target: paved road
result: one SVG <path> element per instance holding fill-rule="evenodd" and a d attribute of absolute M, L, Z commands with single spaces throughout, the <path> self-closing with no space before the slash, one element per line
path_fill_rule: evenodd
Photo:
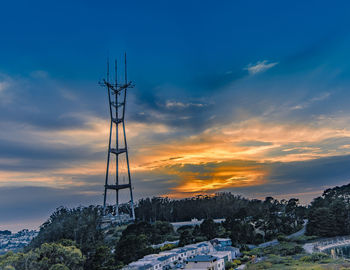
<path fill-rule="evenodd" d="M 304 220 L 303 228 L 300 230 L 292 234 L 287 236 L 286 238 L 291 239 L 289 238 L 298 237 L 305 234 L 306 228 L 306 227 L 308 220 Z"/>

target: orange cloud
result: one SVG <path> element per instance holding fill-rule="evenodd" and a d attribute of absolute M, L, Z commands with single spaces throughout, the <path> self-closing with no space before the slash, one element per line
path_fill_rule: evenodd
<path fill-rule="evenodd" d="M 249 120 L 211 127 L 197 134 L 185 137 L 179 137 L 175 135 L 177 130 L 162 124 L 151 125 L 135 122 L 127 122 L 127 136 L 129 145 L 131 170 L 139 175 L 149 172 L 173 176 L 173 182 L 177 183 L 176 187 L 172 188 L 172 194 L 180 194 L 211 193 L 227 188 L 260 185 L 268 181 L 268 172 L 266 168 L 258 165 L 250 166 L 242 166 L 231 161 L 241 160 L 246 161 L 253 161 L 257 164 L 265 164 L 271 162 L 288 162 L 313 159 L 329 156 L 350 154 L 350 127 L 348 119 L 319 119 L 312 124 L 298 123 L 285 123 L 271 122 L 258 118 Z M 54 132 L 41 130 L 36 130 L 29 126 L 24 126 L 21 132 L 25 133 L 26 140 L 36 141 L 43 145 L 77 147 L 87 148 L 91 152 L 106 152 L 109 132 L 109 124 L 107 120 L 95 117 L 84 116 L 87 124 L 82 128 L 59 130 Z M 106 166 L 106 160 L 102 159 L 88 162 L 76 162 L 72 164 L 64 164 L 61 168 L 39 173 L 1 172 L 0 184 L 8 183 L 19 184 L 26 182 L 31 184 L 60 186 L 69 185 L 84 185 L 84 177 L 95 175 L 104 175 Z M 200 165 L 205 168 L 208 163 L 219 165 L 207 171 L 182 171 L 186 165 Z M 160 135 L 166 140 L 159 141 L 154 138 Z M 14 140 L 24 137 L 18 132 L 14 132 L 19 135 Z"/>

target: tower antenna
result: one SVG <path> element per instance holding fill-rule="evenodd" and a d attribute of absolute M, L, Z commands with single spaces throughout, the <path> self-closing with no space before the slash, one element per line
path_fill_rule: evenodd
<path fill-rule="evenodd" d="M 109 71 L 109 58 L 107 61 L 107 79 L 100 82 L 100 85 L 107 88 L 109 105 L 110 119 L 110 131 L 108 145 L 107 161 L 104 191 L 103 208 L 104 214 L 108 221 L 115 221 L 119 223 L 127 222 L 135 220 L 135 216 L 131 177 L 129 162 L 125 125 L 125 113 L 127 90 L 134 87 L 131 81 L 127 82 L 127 71 L 126 52 L 125 55 L 125 72 L 124 70 L 125 78 L 125 82 L 121 84 L 118 83 L 118 75 L 117 62 L 115 59 L 115 82 L 110 84 Z M 120 212 L 120 195 L 119 191 L 125 189 L 129 189 L 130 201 L 128 202 L 131 213 L 127 214 Z M 109 190 L 115 190 L 116 196 L 115 208 L 114 215 L 106 213 L 107 207 L 107 198 Z M 126 161 L 127 169 L 127 183 L 120 183 L 120 168 L 119 163 L 122 158 Z M 110 169 L 111 155 L 115 155 L 116 165 L 115 176 L 116 176 L 114 184 L 110 184 Z M 115 141 L 112 142 L 113 129 L 115 133 Z M 124 141 L 124 147 L 120 147 L 120 141 Z M 121 136 L 119 136 L 119 131 L 121 131 Z"/>

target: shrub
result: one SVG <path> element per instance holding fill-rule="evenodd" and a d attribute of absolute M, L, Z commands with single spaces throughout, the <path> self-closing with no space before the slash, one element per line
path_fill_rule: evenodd
<path fill-rule="evenodd" d="M 236 259 L 232 262 L 236 264 L 236 265 L 240 265 L 241 263 L 241 261 L 237 259 Z"/>
<path fill-rule="evenodd" d="M 284 256 L 293 255 L 303 252 L 303 248 L 299 245 L 293 242 L 283 242 L 279 244 L 274 246 L 265 248 L 264 247 L 263 252 L 266 256 L 268 254 L 272 254 Z"/>
<path fill-rule="evenodd" d="M 329 258 L 330 257 L 326 254 L 322 253 L 313 253 L 313 254 L 305 256 L 301 258 L 300 257 L 300 261 L 307 262 L 317 262 L 322 261 Z"/>
<path fill-rule="evenodd" d="M 228 260 L 225 264 L 225 268 L 226 270 L 231 269 L 233 269 L 238 265 L 233 262 L 229 261 Z"/>
<path fill-rule="evenodd" d="M 242 262 L 246 262 L 250 260 L 250 257 L 248 255 L 244 255 L 241 259 Z"/>
<path fill-rule="evenodd" d="M 286 237 L 286 236 L 281 234 L 277 236 L 277 240 L 280 242 L 288 242 L 291 241 L 287 238 Z"/>

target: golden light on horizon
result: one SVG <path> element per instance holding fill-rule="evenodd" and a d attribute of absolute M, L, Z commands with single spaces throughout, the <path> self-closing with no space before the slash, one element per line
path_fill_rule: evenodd
<path fill-rule="evenodd" d="M 165 125 L 157 125 L 151 126 L 136 122 L 130 122 L 127 126 L 127 137 L 129 141 L 131 171 L 138 175 L 149 173 L 155 175 L 167 175 L 173 179 L 174 187 L 169 188 L 169 192 L 175 196 L 202 193 L 210 193 L 230 188 L 261 185 L 269 181 L 269 173 L 264 166 L 256 165 L 278 162 L 286 163 L 332 156 L 350 154 L 349 144 L 350 130 L 339 126 L 347 124 L 347 119 L 335 121 L 327 119 L 323 119 L 311 125 L 304 124 L 267 122 L 261 119 L 255 118 L 246 121 L 213 127 L 189 136 L 173 136 L 178 131 Z M 98 153 L 106 153 L 106 149 L 108 137 L 108 121 L 95 117 L 87 117 L 85 126 L 81 128 L 65 129 L 55 132 L 33 130 L 29 127 L 24 127 L 28 139 L 39 140 L 43 145 L 64 146 L 71 148 L 84 146 L 89 152 Z M 71 185 L 84 185 L 84 178 L 95 176 L 100 179 L 105 173 L 106 163 L 103 157 L 99 160 L 92 160 L 63 163 L 61 167 L 38 173 L 25 174 L 28 180 L 24 180 L 27 184 L 60 186 Z M 24 174 L 20 172 L 3 172 L 0 182 L 18 184 L 23 181 Z M 331 142 L 341 142 L 340 138 L 345 141 L 336 147 Z M 159 142 L 155 139 L 159 134 L 165 139 Z M 251 162 L 255 165 L 244 165 L 240 162 Z M 198 166 L 195 168 L 188 168 L 184 171 L 185 166 Z M 7 160 L 12 164 L 16 160 Z"/>

